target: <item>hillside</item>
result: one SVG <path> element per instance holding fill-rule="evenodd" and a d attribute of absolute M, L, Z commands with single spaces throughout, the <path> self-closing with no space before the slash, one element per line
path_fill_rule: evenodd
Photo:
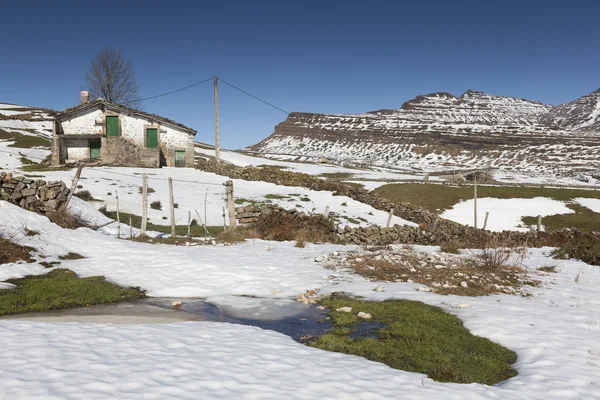
<path fill-rule="evenodd" d="M 504 173 L 518 173 L 530 176 L 574 177 L 583 182 L 598 183 L 600 163 L 596 156 L 600 147 L 600 91 L 594 92 L 571 103 L 555 107 L 535 101 L 494 95 L 470 90 L 459 97 L 446 93 L 436 93 L 420 96 L 406 102 L 399 109 L 374 111 L 361 114 L 342 115 L 303 113 L 291 113 L 286 120 L 277 125 L 273 134 L 262 141 L 243 150 L 273 157 L 300 158 L 317 160 L 324 158 L 345 165 L 372 165 L 389 168 L 428 171 L 447 171 L 455 169 L 492 168 Z"/>

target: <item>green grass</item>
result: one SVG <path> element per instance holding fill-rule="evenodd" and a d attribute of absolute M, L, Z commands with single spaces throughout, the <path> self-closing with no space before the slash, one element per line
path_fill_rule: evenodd
<path fill-rule="evenodd" d="M 264 197 L 268 199 L 284 199 L 288 198 L 287 196 L 275 194 L 266 194 Z"/>
<path fill-rule="evenodd" d="M 129 220 L 131 217 L 132 226 L 139 229 L 141 226 L 141 216 L 122 212 L 120 212 L 119 217 L 122 224 L 129 225 Z M 169 234 L 171 233 L 171 225 L 158 225 L 147 221 L 147 231 L 154 231 Z M 190 227 L 191 237 L 204 237 L 205 233 L 204 228 L 200 225 L 197 224 L 196 220 L 192 220 L 192 223 Z M 214 237 L 223 232 L 223 226 L 207 226 L 210 236 Z M 187 236 L 187 225 L 176 225 L 176 235 L 181 236 Z M 115 220 L 117 219 L 116 212 L 108 211 L 101 207 L 100 211 L 108 217 Z"/>
<path fill-rule="evenodd" d="M 375 190 L 379 195 L 397 203 L 406 202 L 418 205 L 430 211 L 445 210 L 450 208 L 461 200 L 467 200 L 473 198 L 473 186 L 454 186 L 430 184 L 406 183 L 408 184 L 391 184 L 385 185 Z M 561 201 L 569 201 L 577 197 L 594 198 L 600 199 L 600 191 L 579 189 L 528 187 L 484 186 L 478 186 L 478 197 L 507 198 L 523 198 L 546 197 Z"/>
<path fill-rule="evenodd" d="M 371 302 L 343 297 L 331 297 L 321 300 L 322 304 L 327 306 L 332 310 L 330 314 L 334 327 L 331 331 L 320 337 L 312 345 L 322 349 L 361 356 L 371 360 L 381 362 L 398 369 L 427 374 L 430 378 L 444 382 L 470 383 L 475 382 L 492 385 L 512 377 L 518 373 L 510 366 L 517 360 L 515 353 L 487 339 L 472 335 L 463 325 L 460 319 L 436 307 L 413 301 L 399 300 L 379 302 Z M 363 320 L 355 315 L 360 311 L 371 314 L 371 322 L 376 322 L 384 325 L 375 330 L 374 337 L 359 337 L 354 339 L 349 336 Z M 348 313 L 335 311 L 342 307 L 352 307 L 352 312 Z"/>
<path fill-rule="evenodd" d="M 600 214 L 578 204 L 574 203 L 575 204 L 567 204 L 567 207 L 575 211 L 575 213 L 567 214 L 558 214 L 542 217 L 542 223 L 547 231 L 559 230 L 565 228 L 575 228 L 585 232 L 600 232 Z M 523 223 L 528 226 L 537 226 L 537 217 L 531 216 L 527 216 L 522 218 Z"/>
<path fill-rule="evenodd" d="M 10 290 L 0 290 L 0 315 L 55 310 L 95 304 L 134 300 L 144 297 L 144 293 L 138 288 L 123 288 L 106 281 L 103 276 L 80 278 L 72 271 L 65 269 L 56 269 L 45 275 L 31 276 L 19 279 L 13 279 L 6 281 L 18 287 Z"/>
<path fill-rule="evenodd" d="M 7 146 L 9 147 L 22 148 L 45 147 L 50 147 L 50 141 L 44 137 L 36 136 L 25 135 L 15 132 L 11 132 L 0 130 L 0 139 L 13 141 L 15 142 Z"/>
<path fill-rule="evenodd" d="M 162 205 L 160 201 L 154 201 L 150 203 L 150 208 L 153 209 L 158 210 L 162 210 Z"/>
<path fill-rule="evenodd" d="M 72 169 L 73 167 L 68 166 L 54 167 L 50 166 L 50 164 L 41 163 L 37 164 L 25 165 L 21 167 L 21 170 L 27 172 L 31 172 L 52 171 L 67 171 Z"/>
<path fill-rule="evenodd" d="M 354 174 L 346 172 L 337 172 L 335 173 L 323 173 L 318 176 L 323 177 L 324 177 L 328 179 L 339 180 L 348 179 L 354 176 Z"/>

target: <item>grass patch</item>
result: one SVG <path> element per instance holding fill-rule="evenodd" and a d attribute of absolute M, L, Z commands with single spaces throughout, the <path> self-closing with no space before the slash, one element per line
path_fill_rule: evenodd
<path fill-rule="evenodd" d="M 55 310 L 95 304 L 134 300 L 144 297 L 144 292 L 138 288 L 123 288 L 106 281 L 103 276 L 84 278 L 80 278 L 72 271 L 65 269 L 56 269 L 45 275 L 35 276 L 29 276 L 24 278 L 8 280 L 7 282 L 17 285 L 15 289 L 0 291 L 0 315 Z"/>
<path fill-rule="evenodd" d="M 268 199 L 284 199 L 288 198 L 287 196 L 275 194 L 266 194 L 264 197 Z"/>
<path fill-rule="evenodd" d="M 141 228 L 141 223 L 142 217 L 137 215 L 121 212 L 119 214 L 121 224 L 129 225 L 129 220 L 131 217 L 132 226 L 136 228 Z M 171 225 L 157 225 L 147 221 L 147 230 L 159 232 L 167 234 L 171 233 Z M 205 235 L 204 226 L 198 225 L 196 220 L 192 220 L 190 231 L 192 237 L 204 237 Z M 223 226 L 206 226 L 210 236 L 214 237 L 223 232 Z M 187 225 L 176 225 L 176 235 L 181 236 L 187 236 Z M 112 211 L 107 211 L 105 207 L 103 207 L 98 210 L 111 219 L 117 220 L 116 212 Z"/>
<path fill-rule="evenodd" d="M 158 210 L 162 210 L 162 205 L 160 201 L 154 201 L 150 203 L 150 208 L 153 209 Z"/>
<path fill-rule="evenodd" d="M 310 198 L 306 197 L 301 197 L 299 200 L 303 202 L 310 202 L 311 200 Z"/>
<path fill-rule="evenodd" d="M 575 258 L 592 265 L 596 265 L 600 266 L 600 247 L 597 241 L 589 237 L 576 240 L 568 241 L 553 251 L 552 255 L 557 258 L 566 259 Z"/>
<path fill-rule="evenodd" d="M 279 165 L 261 164 L 256 166 L 259 168 L 267 168 L 281 170 L 286 170 L 288 167 L 280 165 Z"/>
<path fill-rule="evenodd" d="M 76 229 L 82 227 L 88 227 L 87 223 L 78 215 L 72 214 L 65 209 L 61 209 L 53 213 L 48 214 L 47 216 L 50 220 L 52 222 L 66 229 Z"/>
<path fill-rule="evenodd" d="M 46 147 L 50 147 L 50 142 L 48 139 L 38 136 L 34 136 L 24 135 L 14 132 L 7 132 L 12 137 L 8 139 L 15 142 L 7 146 L 9 147 L 20 148 Z"/>
<path fill-rule="evenodd" d="M 31 165 L 36 163 L 32 161 L 24 156 L 21 156 L 20 158 L 20 162 L 24 165 Z"/>
<path fill-rule="evenodd" d="M 21 260 L 29 262 L 33 262 L 30 253 L 34 249 L 24 246 L 20 245 L 14 242 L 8 238 L 0 237 L 0 264 L 11 263 Z"/>
<path fill-rule="evenodd" d="M 376 189 L 376 193 L 396 203 L 406 202 L 421 206 L 432 212 L 448 209 L 460 201 L 473 198 L 473 186 L 454 186 L 430 184 L 406 183 L 408 184 L 388 184 Z M 523 198 L 546 197 L 561 201 L 569 201 L 577 197 L 592 198 L 600 198 L 600 191 L 580 189 L 525 187 L 483 186 L 478 186 L 478 198 L 486 197 L 499 198 Z"/>
<path fill-rule="evenodd" d="M 156 192 L 154 191 L 156 190 L 150 187 L 147 187 L 147 192 L 148 194 Z M 143 193 L 143 187 L 139 187 L 138 189 L 138 193 L 141 194 Z"/>
<path fill-rule="evenodd" d="M 85 257 L 77 253 L 68 253 L 67 255 L 57 257 L 61 260 L 76 260 L 85 258 Z"/>
<path fill-rule="evenodd" d="M 81 190 L 79 191 L 74 193 L 73 195 L 76 197 L 80 198 L 81 200 L 88 201 L 98 201 L 98 200 L 93 198 L 91 194 L 88 190 Z"/>
<path fill-rule="evenodd" d="M 552 265 L 545 265 L 547 266 L 542 266 L 537 268 L 538 272 L 539 271 L 550 273 L 556 273 L 557 271 L 557 267 Z"/>
<path fill-rule="evenodd" d="M 334 173 L 323 173 L 318 176 L 323 177 L 324 177 L 328 179 L 337 180 L 339 180 L 348 179 L 355 175 L 354 174 L 346 172 L 338 172 Z"/>
<path fill-rule="evenodd" d="M 259 220 L 253 223 L 250 228 L 256 235 L 256 237 L 267 240 L 288 241 L 297 241 L 319 243 L 335 243 L 336 239 L 334 223 L 330 220 L 319 214 L 313 215 L 295 215 L 280 213 L 273 213 L 266 215 L 262 215 Z"/>
<path fill-rule="evenodd" d="M 567 207 L 575 211 L 575 213 L 565 214 L 558 214 L 542 217 L 542 223 L 547 231 L 552 231 L 567 228 L 574 228 L 586 232 L 600 232 L 600 213 L 594 212 L 588 208 L 575 203 L 571 204 L 567 204 Z M 537 226 L 537 217 L 530 216 L 522 217 L 522 222 L 528 226 Z"/>
<path fill-rule="evenodd" d="M 518 374 L 510 365 L 516 362 L 516 353 L 484 338 L 472 335 L 463 325 L 460 319 L 436 307 L 413 301 L 399 300 L 379 302 L 373 302 L 334 296 L 320 301 L 332 310 L 330 315 L 334 325 L 333 330 L 320 337 L 311 345 L 325 350 L 361 356 L 373 361 L 381 362 L 396 369 L 427 374 L 432 379 L 444 382 L 469 383 L 476 382 L 489 385 L 497 384 Z M 371 314 L 370 324 L 377 323 L 384 326 L 365 336 L 354 338 L 350 335 L 358 330 L 365 320 L 357 317 L 359 311 Z M 335 311 L 343 307 L 352 307 L 352 312 L 348 313 Z"/>

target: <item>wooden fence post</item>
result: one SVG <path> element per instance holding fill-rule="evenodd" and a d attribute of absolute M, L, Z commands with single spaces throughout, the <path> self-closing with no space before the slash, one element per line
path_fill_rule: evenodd
<path fill-rule="evenodd" d="M 329 206 L 326 206 L 325 209 L 324 213 L 324 217 L 327 218 L 329 217 Z"/>
<path fill-rule="evenodd" d="M 148 189 L 147 191 L 148 186 L 147 181 L 148 183 L 148 178 L 145 172 L 142 177 L 143 182 L 142 183 L 142 217 L 140 231 L 140 236 L 144 236 L 146 231 L 147 225 L 148 202 Z"/>
<path fill-rule="evenodd" d="M 235 210 L 234 200 L 233 181 L 229 180 L 225 182 L 226 192 L 226 203 L 229 219 L 230 227 L 231 231 L 235 229 L 237 224 Z"/>
<path fill-rule="evenodd" d="M 226 219 L 226 208 L 227 207 L 223 206 L 223 210 L 222 214 L 223 218 L 223 230 L 225 231 L 227 230 Z"/>
<path fill-rule="evenodd" d="M 121 230 L 120 229 L 120 223 L 119 204 L 119 199 L 118 192 L 119 191 L 115 190 L 116 202 L 117 221 L 117 234 L 118 238 L 122 237 L 120 235 Z"/>
<path fill-rule="evenodd" d="M 386 226 L 386 228 L 389 228 L 391 223 L 392 218 L 394 214 L 394 209 L 390 209 L 388 218 Z"/>
<path fill-rule="evenodd" d="M 176 236 L 175 222 L 174 203 L 174 201 L 172 179 L 170 176 L 168 179 L 169 190 L 170 202 L 170 207 L 171 229 L 171 236 L 174 237 Z"/>
<path fill-rule="evenodd" d="M 130 216 L 129 221 L 130 235 L 130 239 L 133 238 L 132 223 L 132 219 Z"/>
<path fill-rule="evenodd" d="M 478 224 L 477 221 L 477 172 L 476 170 L 473 176 L 474 178 L 474 226 L 476 229 Z"/>
<path fill-rule="evenodd" d="M 537 220 L 537 231 L 538 233 L 541 232 L 542 218 L 542 216 L 540 215 L 538 215 Z"/>
<path fill-rule="evenodd" d="M 203 222 L 197 209 L 195 209 L 195 211 L 200 222 L 203 225 L 205 233 L 205 240 L 209 237 L 210 237 L 207 227 L 205 222 Z"/>
<path fill-rule="evenodd" d="M 188 215 L 187 232 L 187 237 L 190 238 L 191 236 L 190 228 L 191 226 L 191 213 L 192 212 L 188 211 Z"/>
<path fill-rule="evenodd" d="M 484 221 L 483 230 L 486 230 L 487 224 L 488 222 L 489 212 L 486 212 Z"/>
<path fill-rule="evenodd" d="M 77 187 L 78 181 L 80 177 L 83 167 L 83 165 L 79 165 L 77 169 L 76 173 L 72 181 L 72 185 L 71 186 L 70 191 L 65 202 L 62 206 L 61 204 L 60 210 L 66 210 L 71 199 Z"/>

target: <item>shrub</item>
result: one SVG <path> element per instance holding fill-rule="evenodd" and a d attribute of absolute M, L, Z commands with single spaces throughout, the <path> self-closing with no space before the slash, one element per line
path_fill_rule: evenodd
<path fill-rule="evenodd" d="M 66 229 L 76 229 L 82 227 L 88 227 L 88 224 L 78 215 L 72 214 L 66 209 L 59 209 L 58 211 L 48 214 L 47 216 L 50 220 L 52 222 Z"/>
<path fill-rule="evenodd" d="M 162 210 L 162 205 L 160 201 L 154 201 L 150 203 L 150 208 L 157 210 Z"/>
<path fill-rule="evenodd" d="M 252 224 L 252 229 L 259 238 L 267 240 L 276 240 L 280 241 L 293 240 L 298 240 L 312 242 L 336 242 L 335 228 L 333 222 L 321 215 L 305 215 L 282 213 L 273 213 L 266 215 L 262 215 L 260 219 Z"/>
<path fill-rule="evenodd" d="M 85 201 L 89 201 L 93 200 L 93 198 L 91 194 L 88 190 L 80 190 L 82 191 L 75 192 L 73 195 Z"/>
<path fill-rule="evenodd" d="M 0 234 L 0 264 L 10 263 L 22 260 L 29 262 L 33 261 L 31 258 L 30 253 L 32 249 L 18 244 L 13 242 L 10 238 L 2 237 Z"/>
<path fill-rule="evenodd" d="M 563 259 L 575 258 L 592 265 L 600 265 L 600 247 L 598 242 L 588 237 L 586 238 L 581 238 L 578 240 L 574 240 L 566 242 L 553 251 L 552 256 Z"/>

